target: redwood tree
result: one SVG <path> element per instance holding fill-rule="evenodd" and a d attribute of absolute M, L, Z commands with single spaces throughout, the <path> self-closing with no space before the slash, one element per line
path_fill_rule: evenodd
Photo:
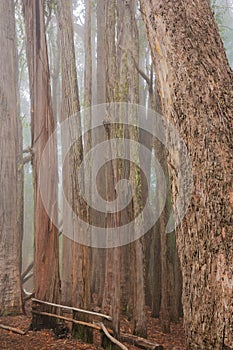
<path fill-rule="evenodd" d="M 80 107 L 75 57 L 73 27 L 73 22 L 71 8 L 71 1 L 58 0 L 58 14 L 60 31 L 61 43 L 62 73 L 62 105 L 61 120 L 73 123 L 69 130 L 66 130 L 66 134 L 62 133 L 62 146 L 64 146 L 67 139 L 74 140 L 67 155 L 63 155 L 64 160 L 63 169 L 63 190 L 71 208 L 63 207 L 63 232 L 67 235 L 63 237 L 63 270 L 62 279 L 64 291 L 63 296 L 65 302 L 71 302 L 73 306 L 81 307 L 86 309 L 90 307 L 90 286 L 89 282 L 90 276 L 90 248 L 77 242 L 77 238 L 82 233 L 87 234 L 85 227 L 80 221 L 77 225 L 75 220 L 71 219 L 69 212 L 71 210 L 79 216 L 84 221 L 87 217 L 87 209 L 86 202 L 83 200 L 81 190 L 83 182 L 83 175 L 78 180 L 78 172 L 83 160 L 83 150 L 82 137 L 78 137 L 78 133 L 81 133 L 81 118 L 79 113 Z M 73 329 L 73 334 L 87 341 L 92 341 L 92 332 L 86 327 L 76 326 Z M 71 232 L 68 239 L 67 231 Z M 87 320 L 86 316 L 83 316 L 83 320 Z M 76 118 L 72 121 L 74 114 Z"/>
<path fill-rule="evenodd" d="M 43 176 L 43 185 L 46 186 L 47 203 L 50 207 L 49 210 L 54 216 L 50 218 L 44 207 L 40 191 L 39 176 L 40 162 L 46 143 L 53 132 L 55 128 L 51 97 L 50 78 L 44 20 L 44 0 L 23 0 L 23 8 L 25 20 L 26 38 L 26 48 L 29 74 L 31 105 L 31 123 L 32 141 L 33 157 L 32 161 L 34 181 L 35 232 L 35 294 L 36 298 L 51 302 L 58 302 L 60 291 L 59 268 L 58 233 L 58 229 L 53 223 L 53 218 L 56 221 L 57 211 L 57 161 L 56 144 L 51 142 L 49 151 L 50 153 L 48 172 L 40 175 Z"/>
<path fill-rule="evenodd" d="M 21 237 L 21 226 L 19 221 L 21 217 L 19 210 L 19 168 L 23 166 L 18 163 L 20 148 L 19 135 L 17 126 L 19 114 L 18 106 L 17 81 L 17 59 L 14 4 L 14 0 L 4 0 L 0 2 L 0 43 L 1 47 L 0 62 L 0 77 L 1 81 L 0 92 L 0 189 L 0 288 L 0 314 L 5 314 L 18 313 L 22 312 L 20 273 Z"/>
<path fill-rule="evenodd" d="M 159 89 L 164 117 L 176 127 L 187 146 L 192 162 L 194 186 L 192 199 L 186 216 L 177 232 L 177 242 L 183 278 L 183 298 L 184 322 L 188 349 L 233 349 L 233 326 L 232 322 L 233 306 L 233 288 L 232 279 L 233 261 L 232 214 L 233 198 L 230 173 L 232 168 L 232 137 L 231 133 L 233 110 L 233 82 L 232 75 L 212 12 L 206 0 L 196 0 L 191 2 L 160 0 L 141 0 L 141 10 L 143 14 L 159 84 Z M 173 200 L 176 179 L 176 175 L 173 170 L 176 166 L 175 159 L 171 159 L 170 174 L 172 179 Z"/>

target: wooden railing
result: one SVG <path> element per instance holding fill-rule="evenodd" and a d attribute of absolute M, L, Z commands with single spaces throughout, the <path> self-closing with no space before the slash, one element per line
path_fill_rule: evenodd
<path fill-rule="evenodd" d="M 112 317 L 108 315 L 101 313 L 83 309 L 59 304 L 44 301 L 33 298 L 32 301 L 32 314 L 37 315 L 59 319 L 82 327 L 88 327 L 93 330 L 99 330 L 102 334 L 102 344 L 106 344 L 106 340 L 108 344 L 111 342 L 114 347 L 118 347 L 121 349 L 125 350 L 129 349 L 120 341 L 131 344 L 143 349 L 154 350 L 162 350 L 164 349 L 162 345 L 159 345 L 147 339 L 138 337 L 131 334 L 123 333 L 121 332 L 117 338 L 114 337 L 114 332 L 112 328 Z M 59 312 L 48 312 L 45 310 L 45 306 L 55 308 L 59 309 Z M 70 313 L 70 317 L 65 316 L 60 314 L 61 311 Z M 84 322 L 83 315 L 86 315 L 87 317 Z M 43 305 L 42 310 L 40 310 L 40 305 Z M 77 319 L 79 314 L 81 319 Z M 74 318 L 74 314 L 77 316 Z M 107 347 L 111 349 L 111 346 Z"/>

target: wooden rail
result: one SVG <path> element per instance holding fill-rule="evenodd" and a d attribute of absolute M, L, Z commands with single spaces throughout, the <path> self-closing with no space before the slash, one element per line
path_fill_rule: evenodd
<path fill-rule="evenodd" d="M 34 311 L 33 309 L 32 312 L 34 314 L 47 316 L 63 320 L 76 324 L 77 324 L 89 327 L 97 330 L 101 330 L 101 327 L 94 323 L 85 322 L 83 321 L 75 320 L 72 318 L 67 317 L 54 314 L 46 312 Z M 110 332 L 112 332 L 111 329 Z"/>
<path fill-rule="evenodd" d="M 128 350 L 128 348 L 120 342 L 126 342 L 142 349 L 151 350 L 163 350 L 164 348 L 163 346 L 144 338 L 141 338 L 132 334 L 120 333 L 119 337 L 120 341 L 113 337 L 114 333 L 112 329 L 107 328 L 102 322 L 98 322 L 94 319 L 93 322 L 87 322 L 55 314 L 38 310 L 32 309 L 32 313 L 35 314 L 45 316 L 52 317 L 76 324 L 82 326 L 89 327 L 103 332 L 104 336 L 110 340 L 113 343 L 123 350 Z M 34 298 L 31 300 L 35 303 L 42 304 L 59 308 L 66 310 L 74 311 L 97 317 L 111 321 L 112 317 L 104 314 L 87 310 L 67 306 L 54 303 L 47 302 Z"/>
<path fill-rule="evenodd" d="M 111 316 L 100 313 L 95 312 L 78 308 L 72 307 L 67 306 L 53 303 L 42 301 L 38 299 L 33 298 L 32 301 L 33 302 L 41 304 L 43 304 L 60 308 L 74 311 L 87 314 L 98 317 L 106 319 L 110 321 L 112 320 L 112 318 Z"/>

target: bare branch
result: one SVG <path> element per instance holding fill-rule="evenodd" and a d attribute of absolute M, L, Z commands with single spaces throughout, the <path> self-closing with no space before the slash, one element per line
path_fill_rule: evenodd
<path fill-rule="evenodd" d="M 151 350 L 163 350 L 164 348 L 163 346 L 153 342 L 147 339 L 136 336 L 131 334 L 121 333 L 120 336 L 120 340 L 128 343 L 138 347 L 142 349 Z"/>
<path fill-rule="evenodd" d="M 123 350 L 128 350 L 128 348 L 116 339 L 111 335 L 110 334 L 107 329 L 104 325 L 103 323 L 99 323 L 100 326 L 107 338 L 111 340 L 111 342 L 115 344 L 120 348 Z"/>
<path fill-rule="evenodd" d="M 31 262 L 26 269 L 21 275 L 21 280 L 23 280 L 28 273 L 32 270 L 34 263 L 35 262 Z"/>
<path fill-rule="evenodd" d="M 137 62 L 136 61 L 132 52 L 130 49 L 127 49 L 127 51 L 129 51 L 131 55 L 131 57 L 134 63 L 135 67 L 138 72 L 147 83 L 149 88 L 151 87 L 151 80 L 145 73 L 145 72 L 141 70 Z"/>
<path fill-rule="evenodd" d="M 10 331 L 21 335 L 25 335 L 27 332 L 26 330 L 25 332 L 16 328 L 15 328 L 1 324 L 0 323 L 0 328 L 2 328 L 2 329 Z"/>
<path fill-rule="evenodd" d="M 22 281 L 22 284 L 25 284 L 32 276 L 33 278 L 33 272 L 29 274 L 24 277 Z"/>
<path fill-rule="evenodd" d="M 23 148 L 23 153 L 31 153 L 32 151 L 31 147 L 30 146 L 28 147 L 24 149 Z"/>
<path fill-rule="evenodd" d="M 22 162 L 23 164 L 24 165 L 29 162 L 30 162 L 32 158 L 31 154 L 23 158 Z"/>
<path fill-rule="evenodd" d="M 35 296 L 35 292 L 32 293 L 23 298 L 23 302 L 25 302 L 31 299 Z"/>

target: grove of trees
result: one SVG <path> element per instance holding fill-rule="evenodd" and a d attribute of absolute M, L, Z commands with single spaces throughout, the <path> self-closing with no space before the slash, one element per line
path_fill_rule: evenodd
<path fill-rule="evenodd" d="M 233 244 L 232 215 L 233 201 L 232 178 L 232 124 L 233 110 L 232 35 L 233 1 L 134 0 L 0 0 L 0 222 L 0 316 L 23 313 L 25 293 L 30 292 L 38 300 L 111 315 L 114 338 L 120 338 L 122 318 L 128 319 L 134 336 L 147 338 L 147 314 L 159 319 L 163 333 L 170 333 L 171 323 L 183 321 L 187 350 L 208 350 L 233 349 Z M 73 313 L 73 318 L 82 322 L 71 327 L 73 336 L 93 343 L 93 331 L 83 324 L 90 322 L 90 315 Z M 43 317 L 33 313 L 32 328 L 56 328 L 56 317 Z M 39 311 L 59 314 L 58 309 L 43 305 Z M 103 348 L 110 349 L 115 345 L 103 342 Z M 153 222 L 156 212 L 159 217 Z"/>

